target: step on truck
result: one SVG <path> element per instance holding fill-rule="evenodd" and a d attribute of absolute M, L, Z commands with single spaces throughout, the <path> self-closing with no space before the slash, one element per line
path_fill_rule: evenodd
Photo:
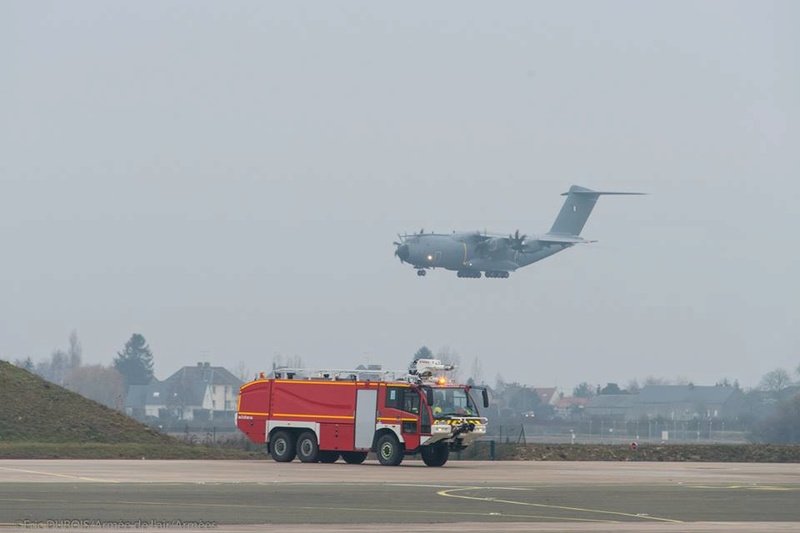
<path fill-rule="evenodd" d="M 268 453 L 278 462 L 294 461 L 332 463 L 341 458 L 350 465 L 365 462 L 369 452 L 374 452 L 382 465 L 398 466 L 405 457 L 419 454 L 427 466 L 442 466 L 447 462 L 450 452 L 462 450 L 486 433 L 487 418 L 481 417 L 472 393 L 480 390 L 483 407 L 488 407 L 487 390 L 451 382 L 445 374 L 454 368 L 435 359 L 420 359 L 412 363 L 408 373 L 396 378 L 397 373 L 371 370 L 331 370 L 275 369 L 269 375 L 261 374 L 255 380 L 241 386 L 236 417 L 237 426 L 253 443 L 266 444 Z"/>

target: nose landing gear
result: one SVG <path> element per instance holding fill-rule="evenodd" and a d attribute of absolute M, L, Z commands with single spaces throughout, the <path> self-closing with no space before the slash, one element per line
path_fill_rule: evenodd
<path fill-rule="evenodd" d="M 427 271 L 423 269 L 419 269 L 418 271 L 417 269 L 417 275 L 421 277 L 424 277 L 427 273 Z"/>

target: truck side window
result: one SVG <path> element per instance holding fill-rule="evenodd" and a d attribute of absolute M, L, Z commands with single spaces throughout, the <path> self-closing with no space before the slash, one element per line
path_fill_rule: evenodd
<path fill-rule="evenodd" d="M 400 395 L 401 389 L 398 387 L 387 387 L 386 402 L 386 407 L 400 409 Z"/>
<path fill-rule="evenodd" d="M 403 400 L 403 411 L 410 412 L 415 414 L 419 414 L 420 401 L 419 392 L 414 389 L 407 388 L 402 392 L 404 393 Z"/>

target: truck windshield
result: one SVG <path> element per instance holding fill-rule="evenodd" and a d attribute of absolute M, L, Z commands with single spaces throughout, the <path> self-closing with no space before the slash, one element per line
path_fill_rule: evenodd
<path fill-rule="evenodd" d="M 434 403 L 431 407 L 435 418 L 439 418 L 465 416 L 476 416 L 478 412 L 470 396 L 466 390 L 461 388 L 433 388 Z"/>

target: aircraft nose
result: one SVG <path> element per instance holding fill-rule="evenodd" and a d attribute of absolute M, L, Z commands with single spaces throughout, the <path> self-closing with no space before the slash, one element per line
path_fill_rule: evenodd
<path fill-rule="evenodd" d="M 400 244 L 395 251 L 395 255 L 399 257 L 402 262 L 407 261 L 409 256 L 409 248 L 407 244 Z"/>

